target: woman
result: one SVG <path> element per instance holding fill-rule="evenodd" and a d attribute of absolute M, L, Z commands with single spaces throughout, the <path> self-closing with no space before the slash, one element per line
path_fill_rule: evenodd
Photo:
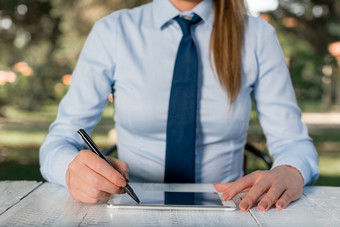
<path fill-rule="evenodd" d="M 198 57 L 197 116 L 195 128 L 195 183 L 210 183 L 223 182 L 215 185 L 216 189 L 224 192 L 223 199 L 230 199 L 240 191 L 249 191 L 239 206 L 242 211 L 248 211 L 261 198 L 257 206 L 262 210 L 267 210 L 274 205 L 281 210 L 300 197 L 304 185 L 314 183 L 318 176 L 317 155 L 305 126 L 300 119 L 301 113 L 297 106 L 288 71 L 273 29 L 259 18 L 247 17 L 243 1 L 237 0 L 155 0 L 151 3 L 131 10 L 118 11 L 98 21 L 89 35 L 72 76 L 72 85 L 60 105 L 57 120 L 50 126 L 50 131 L 41 148 L 40 156 L 42 174 L 48 181 L 66 185 L 74 199 L 87 203 L 94 203 L 114 193 L 123 193 L 122 188 L 130 178 L 135 181 L 152 182 L 163 182 L 165 177 L 167 137 L 167 125 L 171 85 L 177 63 L 175 61 L 181 40 L 185 33 L 177 17 L 192 19 L 195 15 L 200 18 L 190 30 Z M 115 118 L 118 141 L 118 151 L 119 159 L 109 158 L 116 170 L 87 149 L 76 132 L 81 127 L 91 132 L 97 122 L 111 92 L 114 94 Z M 273 168 L 268 171 L 258 171 L 242 177 L 242 159 L 251 106 L 252 95 L 259 114 L 259 118 L 267 138 L 269 150 L 275 160 Z"/>

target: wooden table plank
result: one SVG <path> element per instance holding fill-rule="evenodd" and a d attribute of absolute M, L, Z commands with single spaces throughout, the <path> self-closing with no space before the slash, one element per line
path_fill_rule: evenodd
<path fill-rule="evenodd" d="M 83 204 L 75 201 L 70 197 L 67 189 L 58 185 L 47 183 L 45 183 L 34 191 L 28 196 L 9 210 L 0 216 L 0 226 L 6 225 L 9 226 L 51 226 L 55 225 L 59 226 L 72 225 L 76 226 L 81 222 L 84 216 L 85 216 L 90 205 Z"/>
<path fill-rule="evenodd" d="M 102 201 L 98 204 L 92 205 L 85 204 L 75 201 L 70 197 L 67 189 L 53 184 L 45 183 L 19 203 L 0 216 L 0 226 L 4 225 L 13 226 L 30 225 L 41 226 L 45 225 L 52 226 L 74 226 L 87 225 L 110 226 L 191 226 L 251 226 L 257 226 L 249 212 L 245 213 L 238 210 L 229 212 L 223 211 L 219 212 L 213 211 L 182 211 L 138 210 L 132 211 L 111 209 L 106 206 L 106 201 Z M 173 184 L 165 186 L 155 185 L 159 187 L 165 187 L 176 188 Z M 133 188 L 143 187 L 143 185 L 130 184 Z M 209 191 L 211 186 L 202 187 Z M 145 186 L 150 188 L 150 185 Z"/>
<path fill-rule="evenodd" d="M 97 211 L 89 210 L 88 214 L 82 223 L 82 225 L 93 225 L 98 224 L 101 226 L 117 225 L 115 226 L 205 226 L 257 226 L 257 225 L 249 214 L 239 211 L 200 211 L 187 211 L 183 210 L 179 211 L 173 210 L 169 211 L 165 210 L 164 211 L 138 210 L 132 212 L 124 210 L 119 211 L 112 209 L 106 210 L 106 215 L 99 221 Z"/>
<path fill-rule="evenodd" d="M 326 211 L 329 215 L 331 217 L 338 221 L 340 227 L 340 188 L 338 187 L 308 187 L 304 190 L 305 196 L 309 199 L 316 204 L 315 205 Z"/>
<path fill-rule="evenodd" d="M 5 212 L 17 203 L 41 184 L 43 182 L 29 181 L 0 181 L 0 215 Z"/>
<path fill-rule="evenodd" d="M 0 208 L 5 210 L 0 216 L 0 226 L 84 226 L 88 225 L 109 226 L 222 226 L 340 226 L 340 188 L 326 187 L 305 187 L 303 196 L 284 210 L 278 210 L 274 208 L 266 212 L 261 212 L 256 208 L 252 208 L 250 212 L 245 213 L 238 210 L 234 211 L 220 211 L 222 212 L 211 211 L 141 210 L 121 210 L 111 209 L 106 206 L 106 200 L 100 202 L 94 205 L 89 205 L 74 201 L 70 196 L 67 189 L 57 185 L 46 183 L 39 186 L 40 182 L 0 182 Z M 190 184 L 184 185 L 168 184 L 138 184 L 130 183 L 135 190 L 144 189 L 154 190 L 201 191 L 214 191 L 213 185 L 198 185 Z"/>
<path fill-rule="evenodd" d="M 256 207 L 252 208 L 250 211 L 260 226 L 302 226 L 340 226 L 339 218 L 340 209 L 339 198 L 340 193 L 336 192 L 328 193 L 329 189 L 324 187 L 317 189 L 306 187 L 302 196 L 299 200 L 290 204 L 287 208 L 283 210 L 279 210 L 275 208 L 271 209 L 266 212 L 261 211 Z M 337 196 L 338 200 L 332 203 L 333 207 L 331 206 L 327 207 L 326 204 L 333 196 Z M 318 198 L 322 191 L 326 193 L 320 198 Z M 330 215 L 331 212 L 333 216 Z"/>

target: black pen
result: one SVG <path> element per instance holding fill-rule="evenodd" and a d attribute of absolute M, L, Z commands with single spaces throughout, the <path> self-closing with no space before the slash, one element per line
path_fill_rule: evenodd
<path fill-rule="evenodd" d="M 90 137 L 86 132 L 84 129 L 79 129 L 78 132 L 89 147 L 93 152 L 103 159 L 111 166 L 114 168 L 112 165 L 104 156 L 100 151 L 96 145 Z M 140 201 L 139 199 L 129 184 L 126 184 L 126 186 L 122 188 L 133 198 L 137 203 L 140 203 Z"/>

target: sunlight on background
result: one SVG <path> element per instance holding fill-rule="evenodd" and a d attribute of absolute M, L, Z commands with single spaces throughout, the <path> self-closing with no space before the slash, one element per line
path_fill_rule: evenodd
<path fill-rule="evenodd" d="M 279 4 L 278 0 L 246 0 L 248 7 L 248 9 L 251 15 L 257 16 L 259 13 L 260 12 L 276 10 Z"/>

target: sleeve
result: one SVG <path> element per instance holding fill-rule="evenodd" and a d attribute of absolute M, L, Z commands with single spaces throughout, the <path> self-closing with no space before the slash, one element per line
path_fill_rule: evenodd
<path fill-rule="evenodd" d="M 106 106 L 109 94 L 112 92 L 113 81 L 113 77 L 115 66 L 115 61 L 114 57 L 115 47 L 114 37 L 115 31 L 112 31 L 110 24 L 101 19 L 93 27 L 85 43 L 72 76 L 70 88 L 60 103 L 56 120 L 50 125 L 49 132 L 40 149 L 40 170 L 44 178 L 48 181 L 66 186 L 65 179 L 65 175 L 69 164 L 75 157 L 80 150 L 86 147 L 80 136 L 77 134 L 78 129 L 83 128 L 91 134 L 94 127 L 100 119 L 103 110 Z"/>
<path fill-rule="evenodd" d="M 262 21 L 257 31 L 257 44 L 256 51 L 258 67 L 258 79 L 254 86 L 253 96 L 259 117 L 260 122 L 267 140 L 268 148 L 270 153 L 274 159 L 273 168 L 280 165 L 288 165 L 294 167 L 299 170 L 303 177 L 305 185 L 313 184 L 317 179 L 319 175 L 318 162 L 318 157 L 311 139 L 308 135 L 307 129 L 301 119 L 301 112 L 297 105 L 295 96 L 288 69 L 285 62 L 275 31 L 271 26 Z"/>

